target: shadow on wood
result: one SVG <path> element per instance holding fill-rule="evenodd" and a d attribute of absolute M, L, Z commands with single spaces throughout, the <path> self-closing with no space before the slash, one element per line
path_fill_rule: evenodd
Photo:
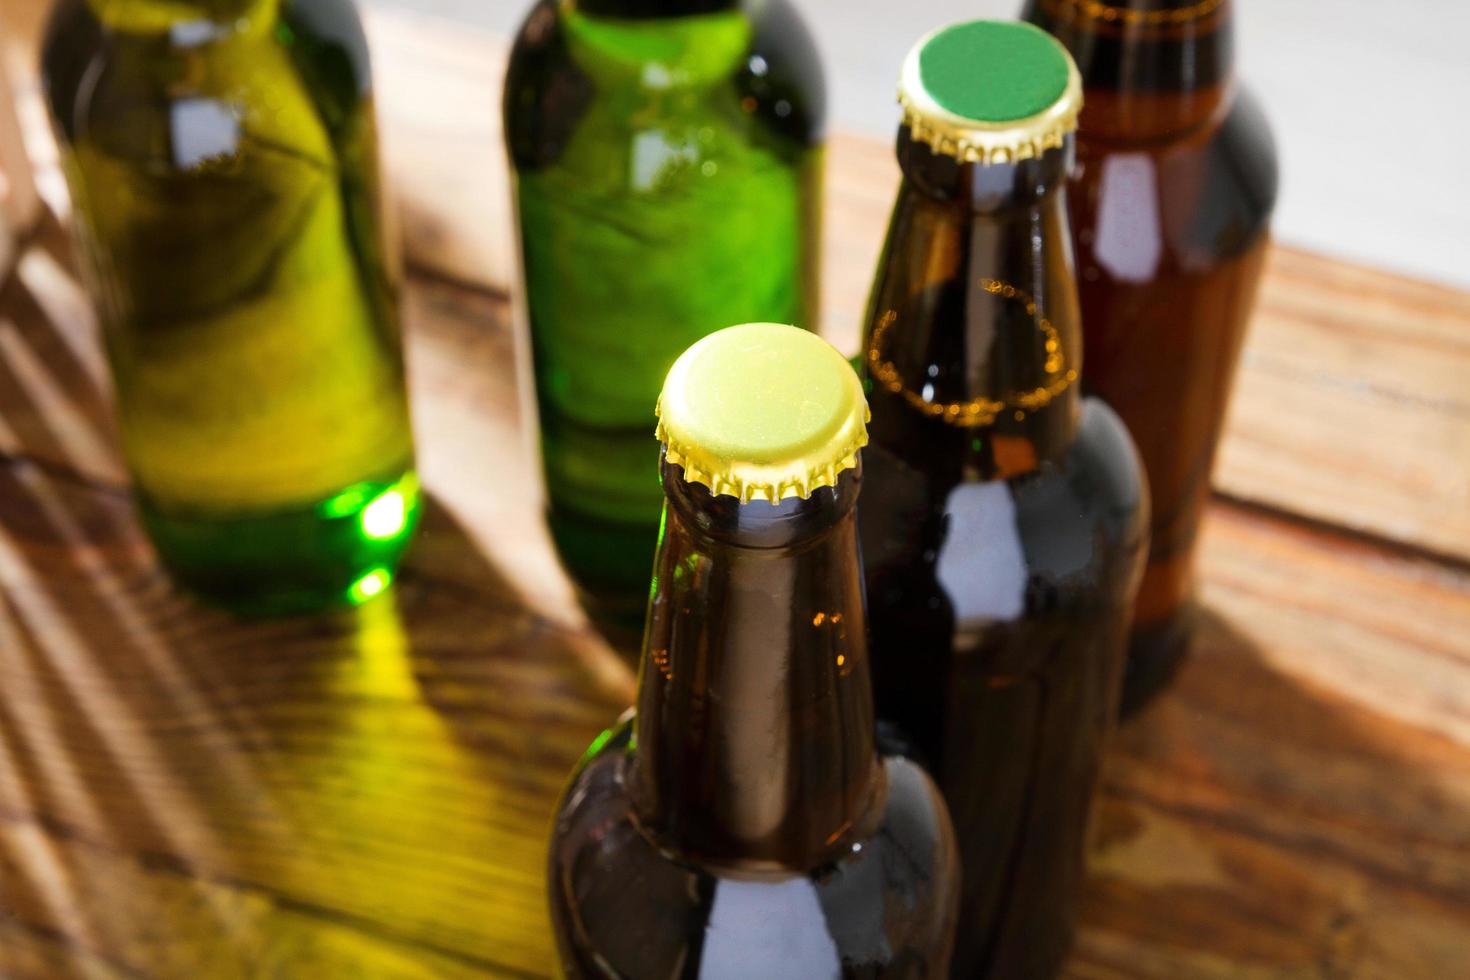
<path fill-rule="evenodd" d="M 1263 976 L 1437 976 L 1463 958 L 1463 939 L 1470 925 L 1470 769 L 1455 743 L 1344 702 L 1274 668 L 1254 643 L 1217 612 L 1206 611 L 1196 649 L 1172 693 L 1123 730 L 1110 760 L 1097 824 L 1098 844 L 1084 904 L 1085 927 L 1076 959 L 1077 976 L 1099 977 L 1240 977 L 1249 963 Z"/>
<path fill-rule="evenodd" d="M 33 249 L 13 276 L 0 283 L 0 453 L 21 453 L 41 463 L 61 466 L 106 482 L 119 482 L 122 473 L 113 448 L 115 440 L 102 357 L 90 313 L 78 289 L 50 254 Z M 62 284 L 63 289 L 49 289 L 45 300 L 31 284 L 38 278 L 47 285 Z M 60 317 L 62 306 L 81 315 Z"/>
<path fill-rule="evenodd" d="M 126 976 L 252 976 L 289 962 L 293 975 L 539 975 L 549 961 L 542 897 L 543 837 L 567 770 L 598 730 L 619 714 L 628 692 L 604 688 L 587 664 L 608 655 L 597 643 L 527 613 L 498 572 L 483 561 L 446 511 L 430 501 L 422 544 L 394 593 L 356 609 L 305 619 L 242 624 L 177 594 L 154 564 L 122 494 L 100 492 L 13 460 L 0 465 L 0 566 L 5 572 L 0 628 L 0 874 L 7 886 L 0 916 L 0 972 L 19 968 L 19 957 L 47 947 Z"/>

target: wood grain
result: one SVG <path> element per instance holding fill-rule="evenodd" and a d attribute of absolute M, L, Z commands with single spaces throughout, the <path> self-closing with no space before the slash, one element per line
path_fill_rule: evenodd
<path fill-rule="evenodd" d="M 132 514 L 112 435 L 105 377 L 86 304 L 56 259 L 34 248 L 0 299 L 0 978 L 541 977 L 552 973 L 541 870 L 551 808 L 576 757 L 631 697 L 631 676 L 577 614 L 540 522 L 536 470 L 524 430 L 516 368 L 520 349 L 504 289 L 489 289 L 492 162 L 474 177 L 471 147 L 491 138 L 494 99 L 483 94 L 454 151 L 433 152 L 466 103 L 398 104 L 385 80 L 382 98 L 418 275 L 405 290 L 406 336 L 420 463 L 430 501 L 425 527 L 392 594 L 352 612 L 274 623 L 240 623 L 179 596 L 157 566 Z M 1202 541 L 1206 629 L 1176 688 L 1124 732 L 1110 760 L 1072 978 L 1451 977 L 1470 969 L 1470 582 L 1452 506 L 1456 475 L 1441 451 L 1461 437 L 1452 382 L 1467 313 L 1454 294 L 1277 250 L 1226 454 L 1226 499 L 1212 507 Z M 893 178 L 887 156 L 837 138 L 828 187 L 842 207 L 829 224 L 828 310 L 835 322 L 857 323 L 865 280 Z M 420 95 L 486 74 L 485 40 L 424 32 L 407 20 L 374 19 L 381 79 L 418 59 Z M 447 169 L 415 190 L 414 156 Z"/>
<path fill-rule="evenodd" d="M 1277 248 L 1270 258 L 1222 449 L 1216 487 L 1235 497 L 1306 515 L 1465 561 L 1470 555 L 1470 294 Z"/>
<path fill-rule="evenodd" d="M 543 843 L 551 808 L 571 763 L 632 696 L 625 668 L 594 638 L 539 616 L 435 494 L 423 536 L 393 598 L 340 616 L 242 626 L 174 594 L 154 563 L 123 495 L 11 458 L 0 465 L 0 675 L 6 679 L 0 706 L 0 919 L 54 932 L 130 974 L 171 977 L 275 974 L 388 976 L 543 975 L 549 961 L 542 881 Z M 10 966 L 0 948 L 0 975 Z"/>
<path fill-rule="evenodd" d="M 39 214 L 41 205 L 32 173 L 32 164 L 27 150 L 22 127 L 17 113 L 18 103 L 13 95 L 9 64 L 0 59 L 0 222 L 7 233 L 23 233 L 33 225 Z M 0 257 L 0 272 L 8 271 L 8 257 Z M 5 22 L 0 18 L 0 38 L 6 35 Z"/>
<path fill-rule="evenodd" d="M 517 428 L 511 329 L 506 302 L 452 284 L 415 282 L 409 290 L 409 351 L 431 517 L 393 599 L 343 615 L 265 625 L 239 625 L 177 596 L 154 565 L 121 490 L 21 453 L 0 464 L 0 871 L 1 975 L 43 976 L 59 962 L 86 976 L 179 977 L 203 975 L 544 976 L 550 971 L 540 869 L 549 812 L 570 764 L 630 695 L 625 669 L 553 596 L 564 589 L 537 521 L 534 469 Z M 1213 510 L 1204 542 L 1206 637 L 1176 690 L 1127 732 L 1110 765 L 1099 854 L 1071 976 L 1448 976 L 1465 961 L 1461 940 L 1470 922 L 1470 576 L 1435 563 L 1223 503 Z"/>

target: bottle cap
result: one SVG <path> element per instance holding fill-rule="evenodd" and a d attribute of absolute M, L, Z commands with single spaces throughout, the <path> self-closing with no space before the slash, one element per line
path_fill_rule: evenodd
<path fill-rule="evenodd" d="M 914 139 L 960 161 L 986 164 L 1012 162 L 1040 156 L 1046 150 L 1061 146 L 1066 136 L 1075 131 L 1082 104 L 1082 82 L 1077 66 L 1065 48 L 1048 33 L 1030 24 L 982 20 L 956 24 L 931 32 L 912 49 L 905 62 L 899 88 L 904 123 Z"/>
<path fill-rule="evenodd" d="M 669 462 L 682 466 L 685 480 L 706 486 L 712 493 L 736 496 L 744 503 L 759 499 L 775 503 L 787 497 L 806 497 L 819 487 L 835 486 L 840 473 L 857 466 L 857 453 L 867 442 L 866 423 L 869 417 L 861 383 L 848 361 L 821 337 L 795 327 L 773 324 L 750 324 L 723 329 L 696 342 L 678 360 L 668 374 L 658 403 L 658 435 Z"/>

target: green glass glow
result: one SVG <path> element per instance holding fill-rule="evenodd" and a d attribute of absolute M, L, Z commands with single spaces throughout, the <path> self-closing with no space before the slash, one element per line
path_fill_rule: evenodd
<path fill-rule="evenodd" d="M 599 734 L 589 746 L 582 758 L 584 764 L 598 756 L 611 740 L 617 732 L 617 728 L 606 730 Z"/>
<path fill-rule="evenodd" d="M 162 561 L 180 583 L 216 603 L 247 613 L 276 614 L 349 601 L 380 574 L 387 581 L 412 532 L 418 509 L 392 261 L 384 245 L 374 123 L 364 40 L 349 0 L 62 0 L 54 15 L 43 62 L 89 286 L 101 321 L 114 382 L 121 440 L 145 523 Z"/>
<path fill-rule="evenodd" d="M 361 521 L 364 534 L 367 538 L 380 541 L 391 540 L 401 534 L 407 525 L 408 507 L 404 492 L 398 489 L 393 489 L 385 492 L 377 497 L 362 510 Z"/>
<path fill-rule="evenodd" d="M 416 477 L 411 473 L 392 484 L 377 482 L 353 486 L 318 504 L 266 514 L 205 514 L 198 517 L 162 513 L 145 494 L 139 497 L 141 515 L 153 541 L 177 577 L 217 603 L 249 615 L 278 615 L 366 599 L 363 582 L 382 574 L 387 585 L 419 519 L 420 497 Z"/>
<path fill-rule="evenodd" d="M 387 589 L 391 582 L 391 571 L 379 567 L 365 574 L 348 589 L 348 599 L 353 604 L 359 604 L 380 594 Z"/>

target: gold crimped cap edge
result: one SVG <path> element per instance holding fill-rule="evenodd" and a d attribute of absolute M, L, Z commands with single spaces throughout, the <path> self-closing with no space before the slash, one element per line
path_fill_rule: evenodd
<path fill-rule="evenodd" d="M 730 331 L 719 331 L 694 344 L 671 368 L 655 407 L 657 421 L 655 436 L 663 446 L 666 460 L 681 467 L 685 481 L 705 486 L 712 494 L 734 496 L 744 504 L 758 499 L 774 504 L 791 497 L 806 498 L 822 487 L 835 487 L 843 473 L 859 466 L 859 452 L 870 442 L 866 426 L 872 419 L 861 381 L 848 360 L 818 334 L 802 331 L 826 349 L 834 368 L 841 371 L 847 395 L 846 409 L 837 423 L 821 442 L 801 451 L 764 459 L 741 458 L 726 451 L 710 451 L 686 430 L 667 400 L 680 404 L 691 394 L 687 379 L 695 351 Z M 751 323 L 740 327 L 799 329 L 781 324 Z"/>
<path fill-rule="evenodd" d="M 863 419 L 854 438 L 846 439 L 821 462 L 770 464 L 731 463 L 714 460 L 697 446 L 685 443 L 672 433 L 663 420 L 661 399 L 656 408 L 659 418 L 655 434 L 664 449 L 667 462 L 681 466 L 685 481 L 705 486 L 714 495 L 730 495 L 744 503 L 761 500 L 774 504 L 791 497 L 806 498 L 822 487 L 835 487 L 842 473 L 857 467 L 859 453 L 869 442 L 866 425 L 871 419 L 871 412 L 864 402 Z"/>
<path fill-rule="evenodd" d="M 1061 94 L 1050 107 L 1032 116 L 998 123 L 979 121 L 947 111 L 929 95 L 922 82 L 921 55 L 929 42 L 949 27 L 943 26 L 925 35 L 910 51 L 903 66 L 898 92 L 898 101 L 903 110 L 902 125 L 908 129 L 913 139 L 928 146 L 937 154 L 948 156 L 961 162 L 988 165 L 1008 163 L 1039 157 L 1049 150 L 1062 147 L 1066 137 L 1076 131 L 1083 102 L 1083 90 L 1080 72 L 1069 51 L 1057 43 L 1068 64 L 1068 81 Z"/>

